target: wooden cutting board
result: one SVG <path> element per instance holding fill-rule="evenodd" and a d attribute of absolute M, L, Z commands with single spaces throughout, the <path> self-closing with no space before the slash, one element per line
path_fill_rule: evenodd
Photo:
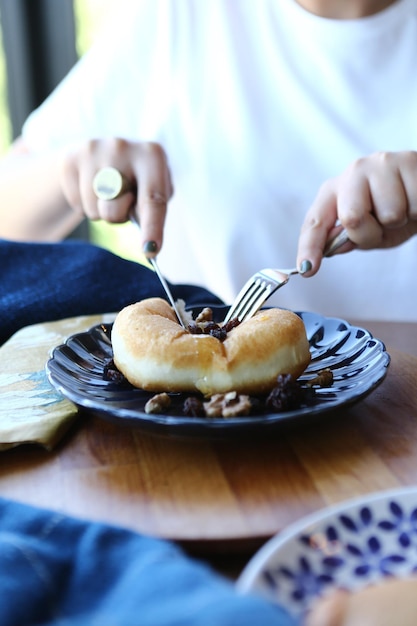
<path fill-rule="evenodd" d="M 351 408 L 341 410 L 316 423 L 277 430 L 266 439 L 217 441 L 177 440 L 142 434 L 134 428 L 116 425 L 82 413 L 59 444 L 52 452 L 33 446 L 22 446 L 0 454 L 0 495 L 70 513 L 85 518 L 115 523 L 149 534 L 180 541 L 193 550 L 216 552 L 253 549 L 292 522 L 318 509 L 345 499 L 384 489 L 417 483 L 417 358 L 391 350 L 392 360 L 386 379 L 371 395 Z"/>

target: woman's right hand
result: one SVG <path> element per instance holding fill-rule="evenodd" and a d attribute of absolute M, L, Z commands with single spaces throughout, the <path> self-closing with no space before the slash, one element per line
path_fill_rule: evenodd
<path fill-rule="evenodd" d="M 147 256 L 152 256 L 161 250 L 163 239 L 163 231 L 168 201 L 174 195 L 170 172 L 165 152 L 159 144 L 144 142 L 132 142 L 119 138 L 110 139 L 94 139 L 74 147 L 63 155 L 61 170 L 61 185 L 67 201 L 72 208 L 92 220 L 100 219 L 114 223 L 122 223 L 128 221 L 132 208 L 141 226 L 143 250 Z M 104 167 L 116 168 L 130 184 L 131 189 L 112 200 L 97 199 L 93 189 L 93 180 L 97 172 Z"/>
<path fill-rule="evenodd" d="M 298 267 L 306 260 L 310 261 L 312 269 L 302 275 L 311 276 L 317 272 L 320 266 L 326 242 L 334 237 L 342 227 L 346 229 L 351 243 L 347 243 L 337 252 L 347 252 L 356 247 L 361 249 L 386 248 L 397 246 L 417 234 L 417 151 L 405 151 L 401 152 L 379 152 L 358 160 L 353 163 L 339 176 L 325 182 L 320 189 L 304 220 L 299 239 L 297 261 Z"/>

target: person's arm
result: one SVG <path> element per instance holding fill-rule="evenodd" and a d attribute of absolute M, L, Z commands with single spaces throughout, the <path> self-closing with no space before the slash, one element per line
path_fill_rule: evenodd
<path fill-rule="evenodd" d="M 122 139 L 115 138 L 102 140 L 90 140 L 64 150 L 33 155 L 25 146 L 23 140 L 18 140 L 0 163 L 0 238 L 24 241 L 58 241 L 71 232 L 80 222 L 84 215 L 93 220 L 101 219 L 114 223 L 121 223 L 128 220 L 130 211 L 134 209 L 141 224 L 143 245 L 152 241 L 152 253 L 158 252 L 162 246 L 163 229 L 168 201 L 173 192 L 167 159 L 162 147 L 157 144 L 145 142 L 129 142 Z M 114 200 L 99 200 L 94 194 L 93 179 L 99 169 L 110 166 L 119 170 L 137 192 L 128 191 Z"/>
<path fill-rule="evenodd" d="M 356 161 L 341 175 L 324 183 L 306 216 L 300 234 L 297 258 L 298 266 L 306 259 L 312 263 L 312 270 L 302 275 L 311 276 L 317 272 L 320 266 L 326 241 L 337 232 L 339 222 L 345 228 L 352 243 L 342 247 L 338 252 L 345 252 L 357 247 L 362 249 L 387 248 L 399 245 L 417 233 L 417 151 L 406 151 L 393 153 L 380 152 Z"/>
<path fill-rule="evenodd" d="M 60 182 L 61 154 L 53 152 L 43 155 L 33 155 L 26 148 L 22 140 L 18 139 L 14 143 L 6 155 L 0 160 L 0 238 L 21 241 L 58 241 L 70 233 L 82 221 L 82 216 L 71 208 L 65 198 Z"/>
<path fill-rule="evenodd" d="M 304 626 L 415 626 L 417 619 L 417 578 L 389 579 L 350 593 L 342 590 L 335 590 L 325 597 L 316 601 L 306 618 Z"/>

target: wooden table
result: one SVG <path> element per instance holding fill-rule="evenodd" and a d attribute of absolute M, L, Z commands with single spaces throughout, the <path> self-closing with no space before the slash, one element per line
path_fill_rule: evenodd
<path fill-rule="evenodd" d="M 354 320 L 349 320 L 352 324 L 364 327 L 368 330 L 376 337 L 385 342 L 388 348 L 398 350 L 417 357 L 417 323 L 399 323 L 381 322 Z"/>
<path fill-rule="evenodd" d="M 311 512 L 346 499 L 376 491 L 417 483 L 417 325 L 379 324 L 377 333 L 372 323 L 365 325 L 385 342 L 392 358 L 387 377 L 381 385 L 364 400 L 348 409 L 340 410 L 313 424 L 292 426 L 275 432 L 273 438 L 254 440 L 218 441 L 175 440 L 143 434 L 132 428 L 118 426 L 91 416 L 82 415 L 60 445 L 52 453 L 32 446 L 15 448 L 0 454 L 0 495 L 70 513 L 78 516 L 115 523 L 143 532 L 180 541 L 189 550 L 211 560 L 224 572 L 230 570 L 230 555 L 235 555 L 240 567 L 263 542 L 289 524 Z M 396 344 L 414 351 L 415 356 L 390 348 Z"/>

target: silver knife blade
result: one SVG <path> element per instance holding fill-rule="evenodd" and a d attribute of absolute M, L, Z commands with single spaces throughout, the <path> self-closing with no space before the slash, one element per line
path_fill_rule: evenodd
<path fill-rule="evenodd" d="M 165 279 L 160 270 L 155 257 L 146 257 L 149 262 L 156 273 L 172 307 L 176 315 L 181 326 L 185 329 L 186 327 L 177 307 L 170 289 Z M 141 229 L 140 224 L 136 216 L 132 212 L 130 215 L 130 220 L 140 231 Z"/>

